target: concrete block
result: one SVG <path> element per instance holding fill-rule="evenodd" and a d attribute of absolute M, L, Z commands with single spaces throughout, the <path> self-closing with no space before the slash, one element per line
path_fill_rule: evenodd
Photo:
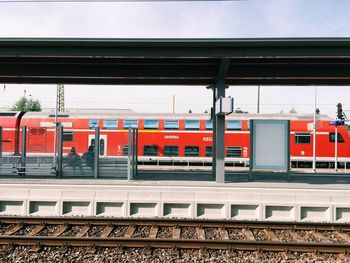
<path fill-rule="evenodd" d="M 216 204 L 208 203 L 202 204 L 204 203 L 198 203 L 197 206 L 197 214 L 196 212 L 197 217 L 202 218 L 226 218 L 225 211 L 225 205 L 223 204 Z"/>
<path fill-rule="evenodd" d="M 97 202 L 96 205 L 96 215 L 99 216 L 115 216 L 120 217 L 125 216 L 124 211 L 125 210 L 124 207 L 125 204 L 122 202 Z"/>
<path fill-rule="evenodd" d="M 81 201 L 64 201 L 63 204 L 63 209 L 62 214 L 66 216 L 86 216 L 91 215 L 91 202 Z"/>
<path fill-rule="evenodd" d="M 330 207 L 310 206 L 301 206 L 300 209 L 300 216 L 302 221 L 316 221 L 327 222 L 331 221 L 331 211 Z"/>
<path fill-rule="evenodd" d="M 30 195 L 30 199 L 33 200 L 56 200 L 61 198 L 62 191 L 61 190 L 49 189 L 31 189 L 29 193 Z"/>
<path fill-rule="evenodd" d="M 115 190 L 105 190 L 101 191 L 99 189 L 96 193 L 95 198 L 96 196 L 96 200 L 117 201 L 126 201 L 128 198 L 128 191 L 119 190 L 121 191 Z"/>
<path fill-rule="evenodd" d="M 29 213 L 30 215 L 43 216 L 53 216 L 58 215 L 57 202 L 53 201 L 30 201 L 29 208 Z"/>
<path fill-rule="evenodd" d="M 142 202 L 144 203 L 130 203 L 130 216 L 138 217 L 142 217 L 157 216 L 157 203 L 148 203 Z"/>
<path fill-rule="evenodd" d="M 79 200 L 89 200 L 94 199 L 95 195 L 95 191 L 85 191 L 77 190 L 73 191 L 69 190 L 63 190 L 62 193 L 62 199 Z"/>
<path fill-rule="evenodd" d="M 341 204 L 350 204 L 350 196 L 345 195 L 343 196 L 332 196 L 331 201 L 332 199 L 332 203 Z"/>
<path fill-rule="evenodd" d="M 205 193 L 199 192 L 200 193 L 196 192 L 194 196 L 196 202 L 218 202 L 218 200 L 221 202 L 226 202 L 228 197 L 228 195 L 227 193 L 209 192 L 203 192 Z"/>
<path fill-rule="evenodd" d="M 159 201 L 161 196 L 161 192 L 156 190 L 154 191 L 141 190 L 136 191 L 134 190 L 130 190 L 128 196 L 129 200 L 134 201 L 155 201 L 155 200 Z"/>
<path fill-rule="evenodd" d="M 261 202 L 261 196 L 260 194 L 248 193 L 244 193 L 237 192 L 233 193 L 229 193 L 228 196 L 228 201 L 234 203 L 232 202 L 237 203 L 241 202 L 243 203 L 248 201 L 251 202 Z"/>
<path fill-rule="evenodd" d="M 11 201 L 3 200 L 5 201 L 0 201 L 0 215 L 23 215 L 24 213 L 24 201 Z"/>
<path fill-rule="evenodd" d="M 190 217 L 191 215 L 191 206 L 190 204 L 182 203 L 164 203 L 163 206 L 163 216 L 170 217 L 181 217 L 179 218 Z"/>
<path fill-rule="evenodd" d="M 327 195 L 316 195 L 313 194 L 309 195 L 297 195 L 296 198 L 296 202 L 302 205 L 303 204 L 307 203 L 306 202 L 310 204 L 318 204 L 323 203 L 330 204 L 331 202 L 331 197 Z"/>
<path fill-rule="evenodd" d="M 336 222 L 350 222 L 350 207 L 335 207 L 335 218 Z"/>
<path fill-rule="evenodd" d="M 269 220 L 273 220 L 280 221 L 278 220 L 289 221 L 294 221 L 296 218 L 295 214 L 296 208 L 293 206 L 284 206 L 270 205 L 266 205 L 265 208 L 265 219 Z"/>
<path fill-rule="evenodd" d="M 165 202 L 170 201 L 175 201 L 173 202 L 179 201 L 186 202 L 193 201 L 194 199 L 194 193 L 184 192 L 179 192 L 181 193 L 174 191 L 168 191 L 164 192 L 161 192 L 161 200 Z"/>
<path fill-rule="evenodd" d="M 23 200 L 29 197 L 29 190 L 25 189 L 19 189 L 16 188 L 12 189 L 1 189 L 0 192 L 0 199 L 5 200 L 10 200 L 10 199 L 14 200 L 23 199 Z"/>
<path fill-rule="evenodd" d="M 265 194 L 261 196 L 262 198 L 261 197 L 262 202 L 267 203 L 295 203 L 295 195 L 291 195 L 283 194 L 279 193 L 281 194 Z"/>
<path fill-rule="evenodd" d="M 232 204 L 231 207 L 231 217 L 232 219 L 241 220 L 258 220 L 260 217 L 260 212 L 259 205 L 253 204 Z"/>

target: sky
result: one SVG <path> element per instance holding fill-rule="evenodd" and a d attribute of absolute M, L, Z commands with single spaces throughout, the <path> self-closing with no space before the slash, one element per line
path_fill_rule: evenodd
<path fill-rule="evenodd" d="M 149 2 L 45 3 L 4 2 L 0 0 L 0 37 L 59 37 L 120 38 L 238 38 L 281 37 L 350 37 L 350 20 L 348 12 L 350 8 L 350 0 L 260 0 L 226 1 L 189 1 Z M 200 113 L 210 109 L 212 100 L 212 92 L 203 87 L 129 86 L 91 86 L 65 85 L 65 108 L 90 108 L 131 109 L 138 112 L 172 112 L 174 95 L 176 112 L 182 113 L 190 111 Z M 297 87 L 261 86 L 260 113 L 288 112 L 293 108 L 300 113 L 313 113 L 315 86 Z M 40 101 L 43 108 L 55 108 L 56 85 L 19 85 L 7 84 L 5 88 L 0 82 L 0 108 L 11 107 L 16 100 L 24 94 Z M 317 106 L 322 113 L 335 117 L 336 105 L 339 101 L 350 114 L 350 87 L 321 87 L 317 88 Z M 235 97 L 235 107 L 254 113 L 257 109 L 257 86 L 243 87 L 235 86 L 227 89 L 227 96 Z"/>

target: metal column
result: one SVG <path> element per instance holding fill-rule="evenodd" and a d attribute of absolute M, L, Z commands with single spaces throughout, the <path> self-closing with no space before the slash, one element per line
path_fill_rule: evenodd
<path fill-rule="evenodd" d="M 132 138 L 132 177 L 135 178 L 137 174 L 138 155 L 138 146 L 137 148 L 138 142 L 138 130 L 137 128 L 133 128 L 132 133 L 133 133 L 132 136 L 133 140 Z"/>
<path fill-rule="evenodd" d="M 217 143 L 213 145 L 213 154 L 215 151 L 215 158 L 213 158 L 213 164 L 215 161 L 215 167 L 216 168 L 212 167 L 215 172 L 216 183 L 224 183 L 225 179 L 225 154 L 224 150 L 225 124 L 225 115 L 215 115 L 215 127 L 212 128 L 215 130 L 215 136 L 214 140 Z M 216 90 L 216 99 L 219 99 L 221 97 L 225 97 L 225 91 L 226 87 L 224 79 L 218 79 L 218 80 L 215 86 Z"/>
<path fill-rule="evenodd" d="M 62 178 L 63 174 L 63 128 L 62 124 L 58 124 L 57 128 L 58 132 L 58 141 L 57 158 L 57 176 L 60 178 Z"/>
<path fill-rule="evenodd" d="M 132 133 L 132 129 L 133 128 L 129 127 L 128 132 L 128 160 L 127 165 L 128 163 L 127 176 L 127 180 L 132 180 L 133 178 L 131 163 L 132 161 L 132 142 L 133 138 Z"/>
<path fill-rule="evenodd" d="M 100 129 L 99 127 L 95 127 L 95 150 L 94 148 L 95 153 L 94 160 L 94 178 L 98 178 L 99 174 L 99 164 L 100 146 Z"/>
<path fill-rule="evenodd" d="M 22 142 L 21 159 L 21 170 L 20 170 L 25 177 L 26 156 L 26 145 L 27 147 L 26 138 L 27 128 L 28 127 L 24 126 L 22 128 Z"/>
<path fill-rule="evenodd" d="M 2 146 L 2 133 L 3 129 L 0 125 L 0 158 L 2 158 L 3 147 Z M 1 159 L 0 161 L 1 163 Z"/>

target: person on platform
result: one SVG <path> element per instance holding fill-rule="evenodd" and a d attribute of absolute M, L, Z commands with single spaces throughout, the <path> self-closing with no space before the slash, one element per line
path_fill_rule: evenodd
<path fill-rule="evenodd" d="M 73 169 L 74 174 L 75 172 L 77 167 L 79 167 L 81 172 L 83 173 L 83 169 L 82 167 L 80 155 L 76 152 L 76 148 L 74 147 L 72 147 L 70 152 L 67 156 L 67 166 L 72 167 Z"/>
<path fill-rule="evenodd" d="M 94 170 L 94 161 L 95 155 L 94 148 L 91 144 L 88 148 L 88 151 L 83 154 L 83 159 L 85 159 L 87 166 L 91 168 L 91 170 Z"/>

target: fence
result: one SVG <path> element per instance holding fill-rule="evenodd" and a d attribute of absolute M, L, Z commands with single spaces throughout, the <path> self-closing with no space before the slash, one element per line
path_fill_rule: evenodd
<path fill-rule="evenodd" d="M 97 126 L 92 134 L 88 134 L 89 142 L 89 146 L 76 144 L 74 147 L 67 139 L 67 134 L 62 125 L 58 125 L 54 137 L 49 138 L 55 140 L 55 148 L 50 152 L 40 151 L 42 152 L 33 151 L 35 145 L 39 145 L 39 143 L 29 144 L 34 141 L 33 137 L 37 136 L 37 134 L 32 135 L 31 130 L 29 134 L 26 126 L 21 127 L 20 153 L 12 152 L 3 153 L 3 130 L 0 126 L 0 177 L 12 177 L 16 176 L 21 177 L 60 178 L 102 178 L 125 179 L 133 180 L 137 173 L 137 129 L 129 129 L 128 134 L 128 147 L 126 156 L 115 156 L 111 157 L 106 155 L 104 145 L 105 141 L 104 136 L 100 134 L 100 130 Z M 43 133 L 40 140 L 47 140 Z M 83 147 L 87 150 L 82 152 Z"/>

